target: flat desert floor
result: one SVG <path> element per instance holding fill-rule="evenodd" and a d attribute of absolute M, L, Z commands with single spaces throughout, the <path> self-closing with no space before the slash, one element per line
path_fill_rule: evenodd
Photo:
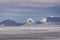
<path fill-rule="evenodd" d="M 23 27 L 0 27 L 0 40 L 60 40 L 60 27 L 54 26 L 56 27 L 50 26 L 52 27 L 40 27 L 28 26 L 30 27 L 26 26 L 27 27 L 21 26 Z"/>

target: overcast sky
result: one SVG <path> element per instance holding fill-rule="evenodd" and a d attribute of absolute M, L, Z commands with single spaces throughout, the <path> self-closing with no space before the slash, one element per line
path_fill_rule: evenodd
<path fill-rule="evenodd" d="M 0 0 L 0 5 L 2 5 L 6 6 L 4 5 L 9 6 L 7 5 L 14 6 L 44 6 L 42 7 L 46 6 L 44 7 L 49 6 L 60 6 L 60 0 Z"/>
<path fill-rule="evenodd" d="M 60 16 L 60 0 L 0 0 L 0 21 L 4 20 L 9 19 L 15 20 L 19 22 L 23 22 L 25 20 L 29 18 L 31 18 L 37 21 L 38 19 L 39 21 L 42 17 L 53 16 Z"/>

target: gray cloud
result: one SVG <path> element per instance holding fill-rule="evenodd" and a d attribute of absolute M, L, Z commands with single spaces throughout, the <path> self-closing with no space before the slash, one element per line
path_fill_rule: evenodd
<path fill-rule="evenodd" d="M 0 0 L 0 7 L 10 7 L 23 6 L 36 6 L 47 7 L 60 6 L 60 0 Z"/>

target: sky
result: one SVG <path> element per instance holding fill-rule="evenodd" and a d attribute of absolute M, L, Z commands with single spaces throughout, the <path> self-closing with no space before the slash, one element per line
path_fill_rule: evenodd
<path fill-rule="evenodd" d="M 17 22 L 24 22 L 29 18 L 31 18 L 35 21 L 39 21 L 43 18 L 45 17 L 45 18 L 49 16 L 59 16 L 60 18 L 60 0 L 0 0 L 0 21 L 2 21 L 8 19 L 15 20 Z"/>

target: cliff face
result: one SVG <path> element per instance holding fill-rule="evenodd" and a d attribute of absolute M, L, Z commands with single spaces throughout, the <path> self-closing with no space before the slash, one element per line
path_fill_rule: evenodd
<path fill-rule="evenodd" d="M 47 17 L 46 23 L 49 24 L 51 24 L 60 25 L 60 17 Z"/>
<path fill-rule="evenodd" d="M 60 17 L 47 17 L 47 22 L 60 22 Z"/>

